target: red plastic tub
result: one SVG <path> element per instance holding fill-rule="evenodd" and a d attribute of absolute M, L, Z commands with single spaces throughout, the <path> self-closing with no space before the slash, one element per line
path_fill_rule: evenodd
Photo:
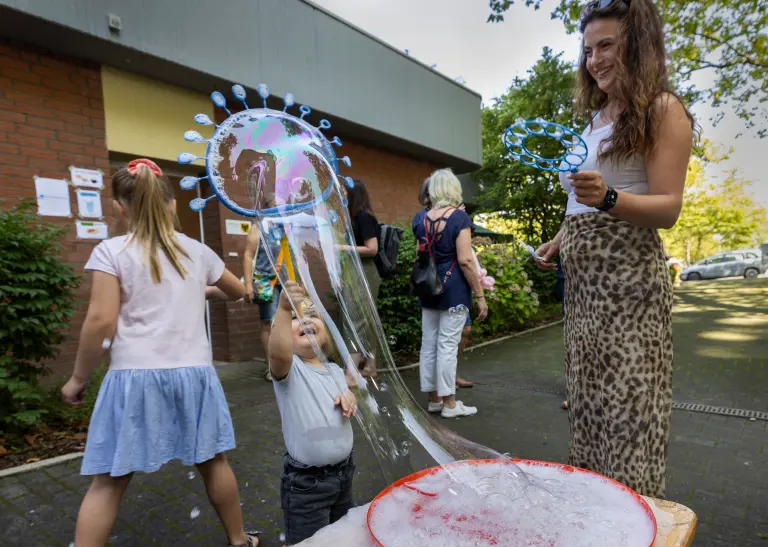
<path fill-rule="evenodd" d="M 623 484 L 593 472 L 558 463 L 530 460 L 512 459 L 506 460 L 492 459 L 490 460 L 471 460 L 454 462 L 444 467 L 455 467 L 471 465 L 484 465 L 506 463 L 518 465 L 524 472 L 527 468 L 540 466 L 557 468 L 568 473 L 579 473 L 597 476 L 630 495 L 648 518 L 652 526 L 653 532 L 649 547 L 653 546 L 657 532 L 657 523 L 652 510 L 645 500 L 638 494 Z M 493 530 L 486 529 L 477 530 L 477 516 L 467 515 L 458 515 L 446 520 L 446 537 L 452 536 L 463 535 L 469 539 L 484 540 L 491 545 L 501 545 Z M 367 514 L 367 526 L 376 547 L 390 547 L 374 534 L 373 518 L 377 504 L 391 495 L 396 489 L 405 488 L 416 489 L 407 484 L 437 473 L 441 470 L 441 465 L 419 471 L 403 478 L 393 483 L 376 496 L 370 505 Z M 420 504 L 414 503 L 411 508 L 411 512 L 418 513 L 424 509 Z M 426 497 L 430 497 L 436 494 L 418 491 Z M 462 527 L 461 523 L 466 523 L 467 527 Z"/>

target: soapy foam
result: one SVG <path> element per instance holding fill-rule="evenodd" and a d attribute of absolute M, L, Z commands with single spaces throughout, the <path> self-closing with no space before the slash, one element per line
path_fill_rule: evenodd
<path fill-rule="evenodd" d="M 653 522 L 644 509 L 632 495 L 612 482 L 597 475 L 566 471 L 561 468 L 518 463 L 518 467 L 502 461 L 479 465 L 466 463 L 438 469 L 433 473 L 394 488 L 374 503 L 370 511 L 369 524 L 372 533 L 384 547 L 466 547 L 515 546 L 570 547 L 649 547 L 654 534 Z"/>

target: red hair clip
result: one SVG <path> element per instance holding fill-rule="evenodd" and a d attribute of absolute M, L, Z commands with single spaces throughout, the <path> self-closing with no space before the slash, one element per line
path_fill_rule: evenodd
<path fill-rule="evenodd" d="M 141 164 L 145 165 L 150 168 L 153 174 L 154 174 L 158 177 L 164 176 L 162 171 L 153 161 L 144 158 L 136 159 L 128 163 L 127 168 L 130 175 L 134 177 L 136 176 L 136 170 L 138 165 Z"/>

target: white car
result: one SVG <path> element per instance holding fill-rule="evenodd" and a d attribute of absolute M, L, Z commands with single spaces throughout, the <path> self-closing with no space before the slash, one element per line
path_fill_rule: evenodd
<path fill-rule="evenodd" d="M 707 258 L 683 270 L 681 277 L 681 281 L 696 281 L 706 279 L 714 279 L 730 277 L 743 277 L 749 279 L 755 278 L 764 273 L 768 270 L 768 262 L 764 262 L 761 250 L 757 249 L 720 253 Z"/>

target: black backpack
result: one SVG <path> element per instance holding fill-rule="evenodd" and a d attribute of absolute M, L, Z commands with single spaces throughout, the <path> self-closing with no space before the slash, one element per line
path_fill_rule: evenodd
<path fill-rule="evenodd" d="M 396 269 L 398 255 L 401 238 L 404 230 L 398 227 L 386 224 L 379 224 L 379 249 L 375 261 L 379 274 L 383 277 L 387 277 L 393 275 Z"/>

